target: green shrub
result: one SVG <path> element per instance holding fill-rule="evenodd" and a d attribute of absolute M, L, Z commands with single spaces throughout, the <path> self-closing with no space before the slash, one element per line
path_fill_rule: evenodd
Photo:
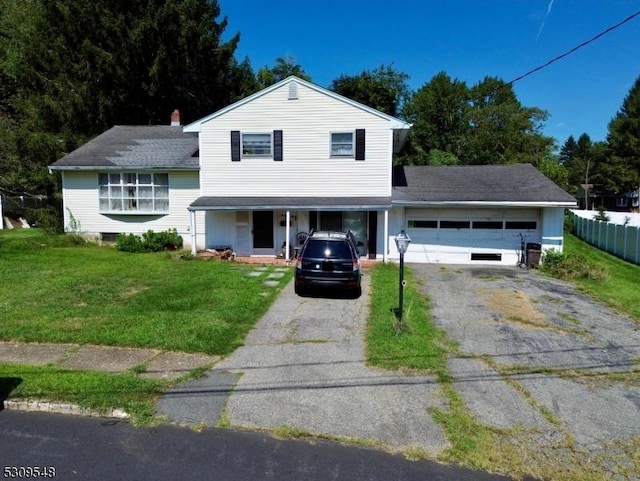
<path fill-rule="evenodd" d="M 33 219 L 36 226 L 41 228 L 49 234 L 59 234 L 64 232 L 61 212 L 54 206 L 48 206 L 40 208 L 30 208 L 26 210 L 27 216 Z"/>
<path fill-rule="evenodd" d="M 116 242 L 116 248 L 121 251 L 126 252 L 157 252 L 165 250 L 174 250 L 182 247 L 183 243 L 182 237 L 178 235 L 176 229 L 169 229 L 168 231 L 156 232 L 149 230 L 140 236 L 133 234 L 118 234 Z"/>
<path fill-rule="evenodd" d="M 116 247 L 119 251 L 128 252 L 145 252 L 144 246 L 140 237 L 134 234 L 122 234 L 118 234 L 116 241 Z"/>
<path fill-rule="evenodd" d="M 604 281 L 608 279 L 608 272 L 605 268 L 592 265 L 588 261 L 583 255 L 569 254 L 551 249 L 544 251 L 541 267 L 542 271 L 554 277 L 565 280 L 586 279 L 600 281 Z"/>

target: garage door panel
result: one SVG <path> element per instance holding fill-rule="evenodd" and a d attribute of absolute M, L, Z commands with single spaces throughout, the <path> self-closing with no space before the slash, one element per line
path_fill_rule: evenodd
<path fill-rule="evenodd" d="M 408 255 L 414 256 L 416 261 L 450 263 L 485 263 L 515 265 L 518 259 L 520 244 L 519 233 L 524 234 L 528 242 L 539 242 L 541 225 L 539 211 L 535 209 L 522 209 L 518 210 L 502 209 L 495 210 L 487 209 L 407 209 L 406 214 L 408 232 L 412 240 Z M 413 226 L 430 227 L 417 229 Z M 452 228 L 458 226 L 469 228 Z M 442 228 L 443 225 L 450 228 Z"/>

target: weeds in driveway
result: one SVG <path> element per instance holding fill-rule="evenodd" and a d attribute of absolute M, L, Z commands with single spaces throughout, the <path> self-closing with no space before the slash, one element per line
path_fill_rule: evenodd
<path fill-rule="evenodd" d="M 434 373 L 440 383 L 441 404 L 430 408 L 429 413 L 442 428 L 451 446 L 439 455 L 440 460 L 489 471 L 502 473 L 517 478 L 526 476 L 559 481 L 603 481 L 611 478 L 612 473 L 620 473 L 623 479 L 634 470 L 635 465 L 611 467 L 616 458 L 604 453 L 599 458 L 591 452 L 583 452 L 578 449 L 571 434 L 563 428 L 561 421 L 545 404 L 536 401 L 515 378 L 514 374 L 537 372 L 541 374 L 560 376 L 568 374 L 554 370 L 543 372 L 531 368 L 499 366 L 487 358 L 488 364 L 547 421 L 546 427 L 534 428 L 518 426 L 508 429 L 502 429 L 487 425 L 478 420 L 457 389 L 456 382 L 447 372 L 446 357 L 457 354 L 455 344 L 447 340 L 446 335 L 432 324 L 429 311 L 429 302 L 411 276 L 410 268 L 405 274 L 408 284 L 405 293 L 405 299 L 410 307 L 404 314 L 409 328 L 407 332 L 397 333 L 393 328 L 395 318 L 393 310 L 398 304 L 398 266 L 379 264 L 371 269 L 372 291 L 367 337 L 368 363 L 383 368 Z M 621 448 L 620 463 L 634 462 L 638 457 L 628 456 L 638 443 L 629 443 Z M 428 453 L 412 452 L 408 450 L 405 454 L 414 458 L 429 457 Z M 624 380 L 629 381 L 636 373 L 624 374 Z M 605 379 L 618 379 L 618 375 L 606 374 Z M 566 319 L 572 324 L 575 319 Z"/>

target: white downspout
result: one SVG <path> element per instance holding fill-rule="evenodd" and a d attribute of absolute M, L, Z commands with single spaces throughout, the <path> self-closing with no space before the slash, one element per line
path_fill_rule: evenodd
<path fill-rule="evenodd" d="M 388 241 L 389 223 L 388 210 L 384 210 L 384 240 L 383 245 L 384 243 L 383 249 L 384 247 L 383 256 L 383 262 L 387 263 L 388 249 Z"/>
<path fill-rule="evenodd" d="M 290 220 L 291 216 L 289 210 L 286 211 L 286 215 L 285 238 L 285 252 L 283 257 L 284 257 L 287 262 L 290 260 Z"/>
<path fill-rule="evenodd" d="M 196 214 L 194 210 L 190 211 L 190 223 L 191 245 L 191 254 L 195 256 L 197 252 L 196 243 Z"/>

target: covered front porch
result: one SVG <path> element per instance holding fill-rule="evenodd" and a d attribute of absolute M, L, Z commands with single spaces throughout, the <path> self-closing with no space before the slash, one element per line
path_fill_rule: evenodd
<path fill-rule="evenodd" d="M 386 259 L 388 232 L 388 213 L 390 206 L 390 198 L 310 198 L 303 199 L 281 198 L 231 198 L 201 197 L 189 206 L 192 254 L 196 254 L 198 247 L 196 241 L 203 234 L 196 231 L 196 216 L 204 215 L 204 249 L 217 249 L 230 248 L 239 256 L 245 257 L 252 256 L 290 259 L 294 257 L 311 230 L 351 231 L 355 236 L 361 256 L 373 259 L 378 257 Z"/>

